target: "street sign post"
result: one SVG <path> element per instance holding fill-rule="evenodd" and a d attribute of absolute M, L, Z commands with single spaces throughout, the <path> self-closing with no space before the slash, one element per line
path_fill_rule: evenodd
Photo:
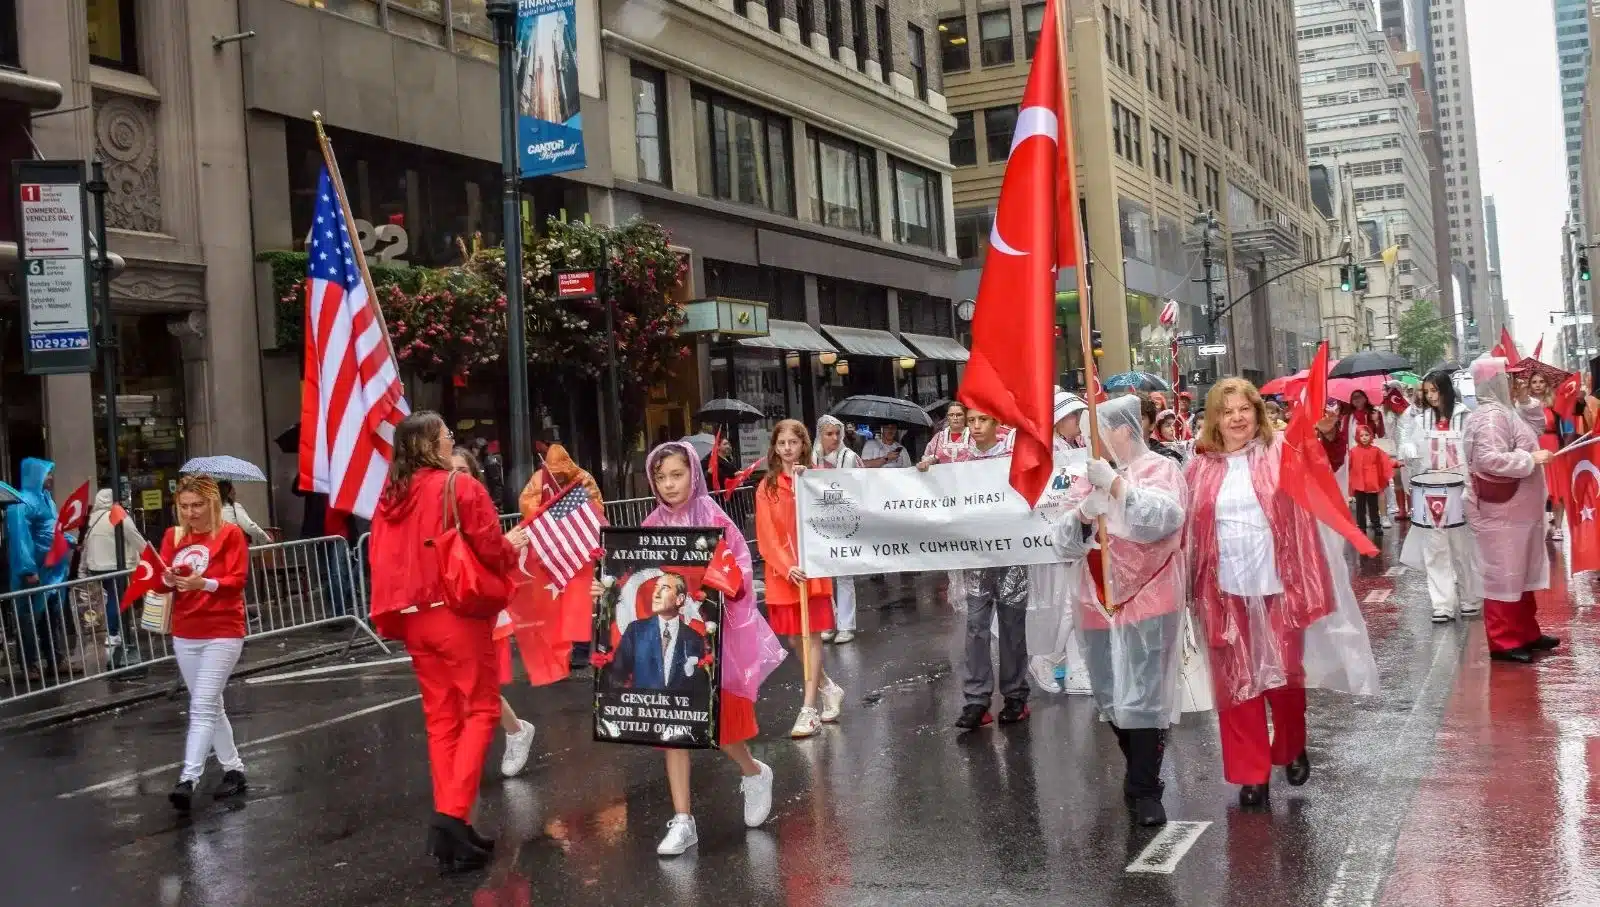
<path fill-rule="evenodd" d="M 1202 346 L 1209 343 L 1209 338 L 1203 335 L 1191 334 L 1185 334 L 1177 336 L 1176 340 L 1179 346 L 1189 347 L 1190 346 Z"/>
<path fill-rule="evenodd" d="M 1197 350 L 1197 354 L 1201 356 L 1219 356 L 1227 354 L 1227 346 L 1224 344 L 1210 344 L 1201 346 Z"/>
<path fill-rule="evenodd" d="M 96 358 L 91 342 L 88 224 L 84 164 L 80 161 L 29 161 L 12 163 L 13 204 L 19 231 L 19 281 L 24 327 L 23 359 L 25 372 L 31 375 L 86 373 L 93 370 Z"/>

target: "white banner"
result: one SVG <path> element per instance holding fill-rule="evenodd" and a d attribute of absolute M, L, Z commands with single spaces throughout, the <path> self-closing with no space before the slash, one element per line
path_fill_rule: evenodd
<path fill-rule="evenodd" d="M 913 469 L 806 470 L 797 484 L 799 560 L 806 575 L 825 577 L 1037 564 L 1059 561 L 1050 542 L 1050 524 L 1066 510 L 1066 492 L 1072 476 L 1084 474 L 1086 454 L 1079 450 L 1057 458 L 1056 471 L 1034 510 L 1009 485 L 1010 458 L 934 465 L 926 473 Z"/>

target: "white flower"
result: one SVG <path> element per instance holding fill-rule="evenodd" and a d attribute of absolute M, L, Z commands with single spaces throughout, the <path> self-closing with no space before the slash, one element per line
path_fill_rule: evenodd
<path fill-rule="evenodd" d="M 709 635 L 714 635 L 717 631 L 718 627 L 718 623 L 714 621 L 707 621 L 705 624 L 706 633 Z"/>
<path fill-rule="evenodd" d="M 614 586 L 617 581 L 616 577 L 608 575 L 601 576 L 601 582 L 604 587 L 608 589 Z"/>

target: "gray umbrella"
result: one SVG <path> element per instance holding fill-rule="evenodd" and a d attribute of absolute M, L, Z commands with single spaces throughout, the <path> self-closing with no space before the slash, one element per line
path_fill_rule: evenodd
<path fill-rule="evenodd" d="M 1412 365 L 1406 358 L 1394 353 L 1383 351 L 1365 351 L 1352 354 L 1341 359 L 1328 373 L 1328 378 L 1351 378 L 1377 376 L 1385 376 L 1394 372 L 1411 369 Z"/>
<path fill-rule="evenodd" d="M 857 395 L 845 399 L 831 409 L 830 414 L 843 420 L 870 423 L 891 423 L 920 427 L 931 427 L 933 423 L 928 414 L 916 403 L 897 398 L 873 395 Z"/>
<path fill-rule="evenodd" d="M 21 503 L 22 499 L 20 493 L 11 486 L 3 482 L 0 482 L 0 507 L 3 507 Z"/>
<path fill-rule="evenodd" d="M 766 418 L 765 414 L 757 408 L 745 402 L 729 398 L 720 398 L 709 401 L 701 407 L 696 416 L 697 421 L 721 424 L 742 424 L 758 422 Z"/>

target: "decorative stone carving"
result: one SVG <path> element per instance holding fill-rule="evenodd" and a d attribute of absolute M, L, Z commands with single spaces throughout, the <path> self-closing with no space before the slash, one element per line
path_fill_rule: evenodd
<path fill-rule="evenodd" d="M 206 304 L 203 272 L 199 270 L 161 269 L 131 265 L 124 273 L 113 279 L 111 289 L 114 305 L 120 308 L 125 307 L 155 310 L 170 310 L 174 308 L 203 309 Z"/>
<path fill-rule="evenodd" d="M 105 174 L 110 190 L 107 200 L 107 226 L 115 228 L 156 233 L 162 232 L 159 160 L 156 123 L 157 105 L 152 101 L 112 93 L 96 92 L 94 105 L 95 123 L 95 153 L 104 163 Z"/>

